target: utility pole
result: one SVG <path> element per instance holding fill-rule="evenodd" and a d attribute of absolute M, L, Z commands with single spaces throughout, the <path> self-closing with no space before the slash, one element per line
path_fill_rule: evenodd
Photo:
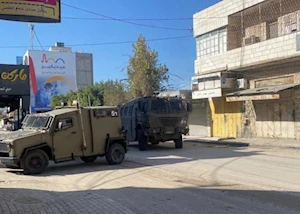
<path fill-rule="evenodd" d="M 29 24 L 30 32 L 30 49 L 33 50 L 33 46 L 34 34 L 34 24 L 32 23 Z"/>

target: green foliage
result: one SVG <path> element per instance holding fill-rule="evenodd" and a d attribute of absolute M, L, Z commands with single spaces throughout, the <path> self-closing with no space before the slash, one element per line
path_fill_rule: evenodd
<path fill-rule="evenodd" d="M 51 105 L 53 108 L 57 106 L 61 106 L 61 102 L 68 103 L 79 98 L 80 104 L 83 107 L 88 106 L 117 105 L 127 102 L 129 98 L 128 93 L 124 84 L 119 81 L 108 80 L 108 81 L 99 82 L 93 85 L 82 88 L 78 91 L 78 95 L 76 92 L 71 92 L 65 95 L 61 95 L 53 97 L 51 101 Z"/>
<path fill-rule="evenodd" d="M 127 71 L 129 82 L 130 90 L 134 98 L 144 96 L 148 96 L 153 94 L 153 92 L 161 89 L 163 83 L 168 81 L 168 70 L 166 65 L 160 65 L 158 59 L 159 55 L 157 51 L 151 49 L 147 44 L 144 37 L 140 35 L 137 41 L 133 46 L 133 56 L 130 57 L 128 66 Z"/>
<path fill-rule="evenodd" d="M 109 106 L 114 106 L 119 105 L 126 102 L 130 99 L 130 97 L 125 85 L 121 81 L 117 81 L 109 80 L 103 83 L 104 87 L 104 105 Z"/>

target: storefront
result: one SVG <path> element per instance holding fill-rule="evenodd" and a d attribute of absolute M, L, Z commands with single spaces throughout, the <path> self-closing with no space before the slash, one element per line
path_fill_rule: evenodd
<path fill-rule="evenodd" d="M 241 133 L 242 119 L 242 102 L 238 102 L 234 104 L 226 102 L 224 94 L 235 89 L 236 79 L 234 76 L 230 76 L 230 74 L 219 72 L 198 76 L 192 78 L 192 95 L 193 101 L 197 101 L 197 115 L 199 115 L 197 120 L 202 125 L 197 127 L 201 127 L 201 132 L 207 132 L 207 136 L 226 138 L 231 137 L 240 137 Z M 207 121 L 207 125 L 205 127 L 202 123 Z"/>
<path fill-rule="evenodd" d="M 0 64 L 0 108 L 8 107 L 10 113 L 11 112 L 16 111 L 16 115 L 11 118 L 12 122 L 16 124 L 18 128 L 24 114 L 28 113 L 29 109 L 30 95 L 29 74 L 29 70 L 28 66 L 18 65 L 10 65 Z"/>
<path fill-rule="evenodd" d="M 257 88 L 249 89 L 242 91 L 227 94 L 226 100 L 234 105 L 234 103 L 243 101 L 245 103 L 244 128 L 244 132 L 249 132 L 251 137 L 277 138 L 300 139 L 300 119 L 300 87 L 299 89 L 300 84 L 286 84 L 284 85 L 280 85 Z"/>

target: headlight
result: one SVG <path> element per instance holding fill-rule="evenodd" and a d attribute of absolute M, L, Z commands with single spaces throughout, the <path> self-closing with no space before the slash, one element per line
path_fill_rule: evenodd
<path fill-rule="evenodd" d="M 6 143 L 0 143 L 0 152 L 9 153 L 11 151 L 11 147 L 10 144 Z"/>
<path fill-rule="evenodd" d="M 180 123 L 184 125 L 188 124 L 187 123 L 187 120 L 186 119 L 182 119 Z"/>

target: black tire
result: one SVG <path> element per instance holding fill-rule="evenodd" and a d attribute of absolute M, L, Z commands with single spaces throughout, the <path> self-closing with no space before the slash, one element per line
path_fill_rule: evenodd
<path fill-rule="evenodd" d="M 181 135 L 178 139 L 174 140 L 175 144 L 175 148 L 178 149 L 184 148 L 183 147 L 183 142 L 182 137 Z"/>
<path fill-rule="evenodd" d="M 145 135 L 144 134 L 143 130 L 139 129 L 141 130 L 138 130 L 138 137 L 139 149 L 140 151 L 144 151 L 147 150 L 147 139 Z"/>
<path fill-rule="evenodd" d="M 47 154 L 42 150 L 36 149 L 38 150 L 29 151 L 26 155 L 26 156 L 21 159 L 21 166 L 24 170 L 24 174 L 29 174 L 27 175 L 36 174 L 40 174 L 44 172 L 48 166 L 49 162 L 49 158 Z"/>
<path fill-rule="evenodd" d="M 81 160 L 86 163 L 90 163 L 94 162 L 97 158 L 97 156 L 90 156 L 86 157 L 80 157 Z"/>
<path fill-rule="evenodd" d="M 114 143 L 110 145 L 108 151 L 106 155 L 106 159 L 107 161 L 110 165 L 114 165 L 121 164 L 123 161 L 125 157 L 125 150 L 123 146 L 121 144 L 117 143 Z"/>

